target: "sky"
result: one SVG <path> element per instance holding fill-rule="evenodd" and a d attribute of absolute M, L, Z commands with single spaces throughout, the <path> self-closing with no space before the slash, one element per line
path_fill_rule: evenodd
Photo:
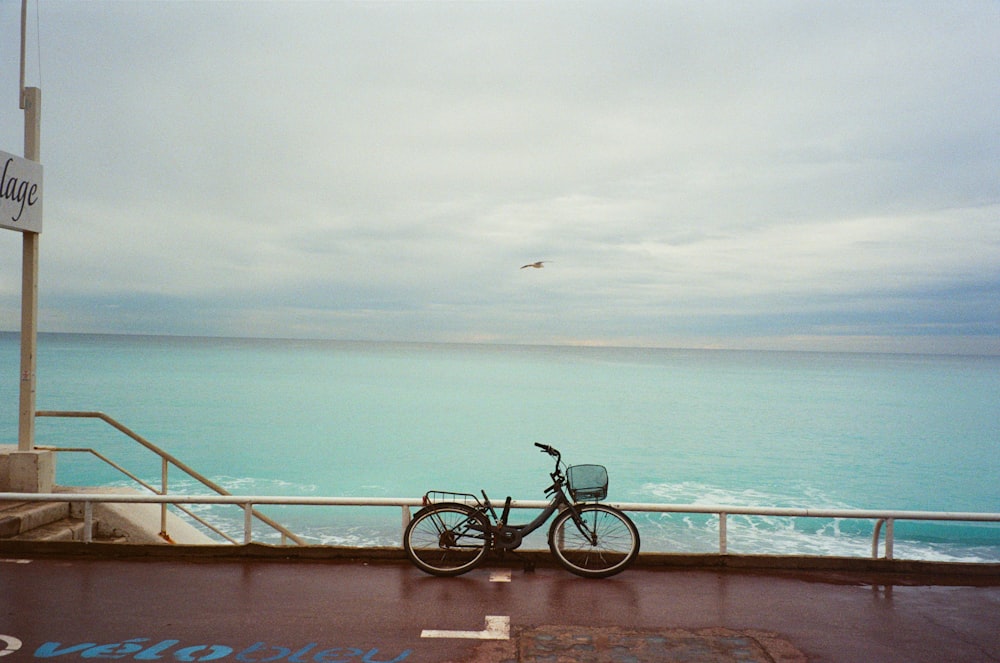
<path fill-rule="evenodd" d="M 49 332 L 838 351 L 1000 354 L 1000 4 L 994 0 L 840 2 L 760 1 L 316 2 L 142 2 L 29 0 L 25 79 L 42 92 L 41 161 L 44 167 L 44 228 L 40 237 L 39 330 Z M 22 155 L 24 116 L 18 104 L 21 1 L 0 0 L 0 150 Z M 20 328 L 20 233 L 0 228 L 0 331 Z M 543 269 L 519 267 L 545 259 Z"/>

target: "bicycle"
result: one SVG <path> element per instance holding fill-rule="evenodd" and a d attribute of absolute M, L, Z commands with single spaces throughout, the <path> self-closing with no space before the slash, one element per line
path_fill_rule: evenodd
<path fill-rule="evenodd" d="M 415 514 L 404 533 L 404 547 L 409 558 L 419 569 L 435 576 L 456 576 L 470 571 L 483 562 L 489 552 L 503 553 L 516 550 L 527 535 L 536 530 L 558 512 L 549 529 L 548 544 L 553 555 L 564 568 L 577 575 L 590 578 L 606 578 L 627 569 L 639 554 L 640 538 L 636 526 L 623 511 L 598 502 L 606 497 L 608 481 L 606 469 L 599 465 L 568 466 L 564 474 L 560 452 L 551 446 L 534 443 L 544 452 L 555 458 L 555 470 L 549 474 L 553 483 L 544 491 L 552 499 L 537 517 L 529 523 L 517 525 L 508 522 L 512 498 L 508 496 L 499 517 L 485 491 L 481 490 L 483 501 L 471 494 L 429 490 L 423 498 L 424 507 Z"/>

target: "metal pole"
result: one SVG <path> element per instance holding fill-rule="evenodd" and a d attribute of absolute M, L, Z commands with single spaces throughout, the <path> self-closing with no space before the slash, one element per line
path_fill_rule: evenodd
<path fill-rule="evenodd" d="M 885 521 L 884 517 L 876 521 L 874 528 L 872 540 L 872 552 L 871 556 L 874 560 L 878 558 L 878 551 L 880 532 Z"/>
<path fill-rule="evenodd" d="M 405 538 L 405 532 L 412 518 L 411 513 L 409 506 L 402 506 L 402 533 Z"/>
<path fill-rule="evenodd" d="M 168 494 L 168 462 L 166 458 L 163 458 L 161 464 L 161 472 L 162 476 L 161 487 L 161 494 L 165 495 Z M 168 538 L 167 527 L 167 503 L 163 503 L 161 506 L 161 511 L 160 515 L 161 519 L 161 529 L 160 533 L 164 538 Z"/>
<path fill-rule="evenodd" d="M 91 543 L 93 536 L 93 504 L 90 500 L 84 503 L 84 528 L 83 539 L 84 543 Z"/>
<path fill-rule="evenodd" d="M 719 512 L 719 548 L 720 554 L 727 554 L 727 512 Z"/>
<path fill-rule="evenodd" d="M 20 35 L 20 70 L 19 93 L 19 108 L 25 110 L 25 99 L 24 95 L 25 87 L 25 63 L 27 12 L 27 0 L 22 0 L 21 12 Z"/>
<path fill-rule="evenodd" d="M 36 371 L 38 287 L 39 233 L 24 231 L 23 235 L 22 288 L 20 397 L 18 451 L 31 451 L 34 446 L 36 391 Z M 22 101 L 25 112 L 24 150 L 26 159 L 40 162 L 40 122 L 41 90 L 30 86 L 22 91 Z"/>
<path fill-rule="evenodd" d="M 244 544 L 249 545 L 252 541 L 253 502 L 248 502 L 244 504 Z"/>

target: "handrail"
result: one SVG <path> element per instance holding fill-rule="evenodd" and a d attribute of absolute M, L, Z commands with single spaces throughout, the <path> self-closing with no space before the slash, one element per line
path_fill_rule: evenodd
<path fill-rule="evenodd" d="M 99 459 L 128 477 L 154 494 L 163 494 L 150 484 L 94 449 L 88 448 L 58 447 L 46 445 L 35 445 L 36 449 L 58 452 L 90 453 Z M 174 504 L 173 506 L 197 522 L 216 534 L 232 543 L 238 542 L 220 529 L 186 507 Z M 161 520 L 161 538 L 168 539 L 165 523 Z"/>
<path fill-rule="evenodd" d="M 891 525 L 896 520 L 988 522 L 1000 522 L 1000 513 L 974 512 L 949 512 L 886 510 L 814 509 L 773 507 L 752 507 L 728 505 L 694 505 L 608 502 L 610 506 L 629 512 L 680 513 L 716 514 L 720 517 L 720 554 L 726 554 L 725 526 L 721 524 L 730 515 L 756 515 L 763 516 L 837 518 L 877 521 L 873 542 L 872 559 L 878 558 L 877 543 L 882 522 L 886 523 L 886 559 L 893 559 L 893 533 Z M 51 501 L 93 503 L 233 504 L 249 509 L 256 505 L 344 506 L 401 507 L 403 512 L 403 529 L 409 523 L 411 507 L 420 507 L 424 503 L 422 498 L 316 497 L 210 495 L 169 495 L 53 493 L 0 493 L 0 501 Z M 548 501 L 532 500 L 515 500 L 511 502 L 511 508 L 540 509 L 548 505 Z M 251 529 L 252 519 L 247 517 L 244 524 L 244 542 L 252 542 Z"/>
<path fill-rule="evenodd" d="M 899 520 L 985 522 L 1000 522 L 1000 513 L 976 512 L 948 512 L 893 510 L 829 509 L 818 509 L 779 507 L 755 507 L 712 505 L 683 505 L 631 503 L 619 503 L 613 505 L 625 511 L 645 511 L 691 513 L 717 514 L 719 518 L 720 553 L 725 554 L 727 549 L 727 533 L 726 520 L 729 515 L 755 515 L 764 516 L 876 520 L 872 541 L 872 558 L 878 558 L 878 543 L 882 526 L 886 524 L 885 539 L 885 558 L 892 560 L 894 555 L 894 521 Z"/>
<path fill-rule="evenodd" d="M 49 411 L 41 410 L 36 412 L 36 417 L 94 418 L 99 419 L 131 438 L 162 459 L 162 489 L 158 491 L 144 482 L 139 483 L 156 494 L 167 495 L 167 468 L 171 464 L 206 487 L 222 496 L 230 496 L 229 492 L 194 469 L 106 414 L 98 411 Z M 267 516 L 251 508 L 247 513 L 247 519 L 255 517 L 279 532 L 283 538 L 287 538 L 299 545 L 304 545 L 303 540 L 288 529 Z M 161 513 L 161 536 L 169 541 L 166 529 L 166 506 L 173 502 L 162 502 Z M 206 525 L 201 519 L 187 511 L 184 512 Z M 111 463 L 117 469 L 124 471 L 115 464 Z M 209 526 L 214 531 L 220 534 L 216 528 Z M 129 472 L 124 473 L 134 479 Z"/>

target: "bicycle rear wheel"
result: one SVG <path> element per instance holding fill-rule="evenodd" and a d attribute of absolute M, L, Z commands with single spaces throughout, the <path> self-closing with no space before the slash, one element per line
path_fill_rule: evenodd
<path fill-rule="evenodd" d="M 565 509 L 553 521 L 548 537 L 550 550 L 563 567 L 577 575 L 593 578 L 604 578 L 625 570 L 635 559 L 639 551 L 640 539 L 636 526 L 624 513 L 610 506 L 599 504 L 587 504 L 574 506 L 581 520 L 580 526 L 574 521 L 572 509 Z"/>
<path fill-rule="evenodd" d="M 430 506 L 420 510 L 406 528 L 403 541 L 406 552 L 413 564 L 425 572 L 439 576 L 455 576 L 473 569 L 483 560 L 489 548 L 490 536 L 489 524 L 485 517 L 474 508 L 458 503 L 444 503 Z"/>

